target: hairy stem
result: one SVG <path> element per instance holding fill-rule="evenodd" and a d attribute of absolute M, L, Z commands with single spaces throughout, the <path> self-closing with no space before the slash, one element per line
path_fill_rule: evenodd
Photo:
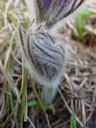
<path fill-rule="evenodd" d="M 48 105 L 52 103 L 56 95 L 57 90 L 57 86 L 53 87 L 55 86 L 46 87 L 45 85 L 43 88 L 42 101 L 44 105 Z"/>

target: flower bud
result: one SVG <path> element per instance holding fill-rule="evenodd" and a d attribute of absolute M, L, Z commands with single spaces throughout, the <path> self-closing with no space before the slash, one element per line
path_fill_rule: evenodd
<path fill-rule="evenodd" d="M 81 5 L 85 0 L 37 0 L 39 11 L 40 16 L 41 20 L 42 21 L 46 21 L 46 25 L 49 27 L 53 25 L 60 20 L 69 15 Z"/>
<path fill-rule="evenodd" d="M 29 66 L 33 66 L 33 68 L 35 71 L 36 76 L 35 76 L 37 81 L 38 81 L 43 85 L 48 86 L 46 85 L 51 86 L 49 85 L 53 83 L 52 82 L 56 81 L 61 74 L 63 68 L 64 58 L 64 51 L 63 47 L 58 44 L 57 43 L 56 39 L 51 36 L 47 31 L 43 30 L 41 32 L 41 30 L 39 31 L 35 31 L 34 33 L 34 31 L 30 33 L 29 31 L 29 34 L 27 36 L 27 44 L 26 53 L 28 53 L 28 59 L 30 60 L 30 64 L 32 64 Z M 45 82 L 46 80 L 46 84 Z"/>
<path fill-rule="evenodd" d="M 55 97 L 56 91 L 60 81 L 62 74 L 64 70 L 65 56 L 65 51 L 62 45 L 60 44 L 59 43 L 56 38 L 54 38 L 48 31 L 41 29 L 43 30 L 34 30 L 34 32 L 31 28 L 24 36 L 24 34 L 20 29 L 20 35 L 22 48 L 24 53 L 25 61 L 25 65 L 32 77 L 33 78 L 40 84 L 44 86 L 43 93 L 44 104 L 48 104 L 53 101 L 54 97 Z M 48 93 L 45 93 L 45 90 L 50 90 L 51 88 L 51 95 L 48 91 Z M 45 100 L 47 97 L 48 99 L 45 103 Z"/>

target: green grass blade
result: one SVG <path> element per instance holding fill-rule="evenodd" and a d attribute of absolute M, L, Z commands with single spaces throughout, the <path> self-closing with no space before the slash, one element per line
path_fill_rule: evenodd
<path fill-rule="evenodd" d="M 77 128 L 76 125 L 76 123 L 73 116 L 71 118 L 72 124 L 72 128 Z"/>
<path fill-rule="evenodd" d="M 20 112 L 19 117 L 19 121 L 21 121 L 23 119 L 24 113 L 25 101 L 27 93 L 27 87 L 28 79 L 28 75 L 26 70 L 23 66 L 23 76 L 22 80 L 23 78 L 22 83 L 23 81 L 22 86 L 23 86 L 22 89 L 21 98 L 20 96 L 21 101 L 20 105 L 20 109 L 19 114 Z"/>
<path fill-rule="evenodd" d="M 34 81 L 31 79 L 31 76 L 30 78 L 30 82 L 31 80 L 32 87 L 35 93 L 37 99 L 39 103 L 41 108 L 42 108 L 43 112 L 46 113 L 46 110 L 42 103 L 36 90 Z"/>
<path fill-rule="evenodd" d="M 10 87 L 8 83 L 8 87 L 7 85 L 8 89 L 8 92 L 12 95 L 9 95 L 8 99 L 9 97 L 9 104 L 12 112 L 15 106 L 14 103 L 13 95 Z M 8 72 L 10 72 L 11 64 L 11 57 L 12 57 L 10 53 L 8 60 L 7 65 Z M 18 124 L 17 117 L 16 118 L 16 113 L 14 111 L 13 116 L 14 119 L 16 124 Z M 11 47 L 13 50 L 14 46 L 14 42 L 13 41 Z"/>

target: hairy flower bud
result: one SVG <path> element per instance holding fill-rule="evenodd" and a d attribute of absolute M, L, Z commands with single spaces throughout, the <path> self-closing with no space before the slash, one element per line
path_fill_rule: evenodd
<path fill-rule="evenodd" d="M 51 94 L 47 93 L 45 95 L 45 91 L 43 91 L 43 95 L 44 99 L 46 99 L 45 97 L 49 95 L 49 97 L 51 96 L 50 100 L 44 104 L 48 104 L 53 100 L 56 93 L 56 90 L 61 78 L 61 76 L 64 70 L 65 56 L 65 51 L 62 45 L 58 43 L 58 41 L 50 34 L 45 30 L 39 30 L 33 31 L 31 30 L 33 29 L 29 30 L 25 39 L 25 35 L 22 34 L 24 34 L 23 31 L 20 30 L 20 33 L 21 43 L 25 58 L 25 65 L 32 77 L 39 83 L 44 86 L 44 89 L 42 90 L 47 90 L 51 89 Z"/>

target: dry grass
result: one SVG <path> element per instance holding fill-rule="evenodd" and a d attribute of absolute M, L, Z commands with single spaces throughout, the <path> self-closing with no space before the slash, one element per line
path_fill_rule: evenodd
<path fill-rule="evenodd" d="M 23 23 L 24 29 L 28 28 L 29 24 L 31 24 L 32 18 L 29 13 L 29 11 L 26 4 L 23 0 L 18 2 L 17 4 L 13 0 L 5 0 L 0 2 L 0 127 L 9 128 L 36 128 L 62 128 L 66 128 L 71 126 L 71 116 L 73 115 L 75 119 L 77 124 L 77 128 L 95 128 L 96 126 L 96 68 L 96 0 L 89 1 L 90 3 L 88 7 L 94 14 L 84 22 L 84 26 L 86 30 L 84 37 L 87 43 L 83 45 L 82 41 L 75 37 L 74 36 L 73 32 L 76 31 L 75 25 L 75 21 L 73 19 L 57 33 L 64 41 L 67 34 L 67 42 L 70 42 L 70 46 L 72 47 L 72 51 L 70 51 L 70 56 L 67 63 L 66 68 L 66 72 L 63 77 L 60 87 L 59 87 L 57 96 L 54 102 L 54 106 L 52 110 L 48 110 L 44 113 L 40 108 L 39 103 L 31 107 L 27 107 L 27 102 L 33 100 L 37 101 L 35 93 L 33 91 L 29 77 L 27 82 L 25 86 L 22 84 L 25 82 L 27 74 L 24 74 L 24 69 L 22 61 L 21 51 L 18 45 L 19 41 L 18 34 L 18 25 Z M 22 103 L 22 92 L 25 91 L 24 95 L 26 100 L 23 103 L 24 115 L 20 120 L 19 115 L 20 103 Z M 37 88 L 39 96 L 41 95 L 41 89 Z M 25 89 L 25 88 L 27 88 L 27 93 Z M 19 125 L 18 123 L 19 120 Z"/>

